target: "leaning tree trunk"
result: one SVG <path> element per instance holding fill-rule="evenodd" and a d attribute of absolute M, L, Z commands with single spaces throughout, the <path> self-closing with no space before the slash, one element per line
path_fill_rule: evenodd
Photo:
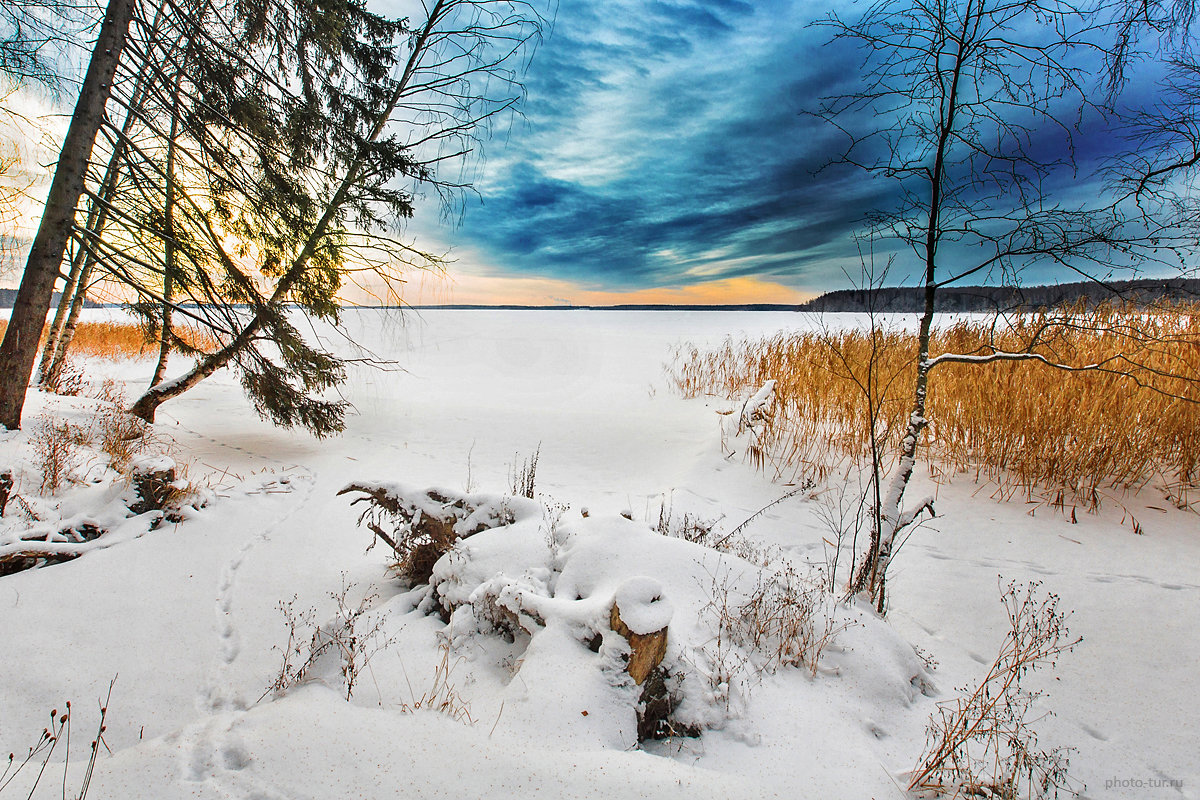
<path fill-rule="evenodd" d="M 164 214 L 163 300 L 161 309 L 159 357 L 150 383 L 152 387 L 161 383 L 165 374 L 172 345 L 172 301 L 176 246 L 176 231 L 174 221 L 176 198 L 175 169 L 178 130 L 180 119 L 180 93 L 184 69 L 188 59 L 186 54 L 183 63 L 175 77 L 172 116 L 168 138 L 165 171 Z"/>
<path fill-rule="evenodd" d="M 72 268 L 46 341 L 38 371 L 39 381 L 42 386 L 52 386 L 57 382 L 84 301 L 94 262 L 94 255 L 90 248 L 81 246 L 72 263 Z M 92 199 L 86 227 L 81 236 L 94 235 L 98 237 L 106 226 L 110 207 L 120 175 L 120 163 L 125 154 L 127 138 L 137 117 L 135 110 L 139 108 L 147 93 L 147 72 L 138 75 L 120 134 L 116 141 L 99 188 L 99 199 Z M 161 7 L 155 17 L 151 30 L 157 35 Z"/>
<path fill-rule="evenodd" d="M 59 380 L 66 361 L 70 346 L 78 326 L 79 318 L 86 300 L 87 291 L 95 263 L 93 258 L 89 255 L 82 269 L 66 321 L 58 337 L 54 354 L 47 371 L 43 372 L 43 385 L 52 386 Z"/>
<path fill-rule="evenodd" d="M 371 145 L 379 138 L 405 94 L 438 24 L 449 0 L 438 0 L 432 6 L 425 24 L 414 42 L 405 68 L 392 93 L 360 147 L 357 157 L 348 167 L 345 175 L 301 249 L 277 284 L 270 297 L 258 305 L 246 326 L 223 347 L 201 358 L 192 369 L 177 378 L 151 386 L 129 409 L 130 413 L 153 424 L 157 408 L 164 402 L 186 392 L 237 358 L 258 336 L 273 314 L 281 313 L 280 308 L 307 270 L 311 259 L 325 238 L 339 210 L 349 199 L 353 188 L 367 166 Z"/>
<path fill-rule="evenodd" d="M 35 381 L 43 386 L 53 386 L 54 380 L 48 380 L 49 370 L 58 346 L 59 339 L 65 326 L 76 290 L 80 283 L 80 278 L 86 256 L 86 249 L 80 246 L 72 259 L 70 271 L 60 297 L 53 321 L 50 326 L 44 343 Z M 93 205 L 86 225 L 90 229 L 95 223 L 97 206 Z"/>
<path fill-rule="evenodd" d="M 133 16 L 134 0 L 110 0 L 100 30 L 60 154 L 39 228 L 34 238 L 0 351 L 0 424 L 11 430 L 19 428 L 23 406 L 37 354 L 39 341 L 52 301 L 54 287 L 75 219 L 76 208 L 85 186 L 86 172 Z"/>

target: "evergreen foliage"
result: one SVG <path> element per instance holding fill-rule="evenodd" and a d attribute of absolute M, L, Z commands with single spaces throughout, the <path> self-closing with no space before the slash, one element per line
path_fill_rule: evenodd
<path fill-rule="evenodd" d="M 282 426 L 301 425 L 320 437 L 341 430 L 346 403 L 320 397 L 346 376 L 342 361 L 301 337 L 292 323 L 296 313 L 338 323 L 338 292 L 362 274 L 393 293 L 408 269 L 440 269 L 442 260 L 397 238 L 399 227 L 413 215 L 414 194 L 424 185 L 446 203 L 470 183 L 441 179 L 439 170 L 472 154 L 491 118 L 512 108 L 522 94 L 513 64 L 540 30 L 542 18 L 527 4 L 492 0 L 436 0 L 418 26 L 372 13 L 361 0 L 142 0 L 133 3 L 133 19 L 85 181 L 86 214 L 77 214 L 75 238 L 79 256 L 72 259 L 67 295 L 86 293 L 93 270 L 138 296 L 131 305 L 148 337 L 161 340 L 160 366 L 151 387 L 130 410 L 150 421 L 158 404 L 188 389 L 222 367 L 233 367 L 259 413 Z M 43 358 L 43 374 L 54 370 L 68 344 L 78 304 L 63 301 Z M 162 381 L 167 354 L 173 350 L 197 358 L 185 375 Z M 217 342 L 203 351 L 189 342 Z"/>

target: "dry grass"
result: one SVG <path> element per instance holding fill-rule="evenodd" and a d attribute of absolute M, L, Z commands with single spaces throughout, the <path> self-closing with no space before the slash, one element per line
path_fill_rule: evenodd
<path fill-rule="evenodd" d="M 158 341 L 148 341 L 144 330 L 136 324 L 130 323 L 96 322 L 83 322 L 78 325 L 71 343 L 70 353 L 74 356 L 95 357 L 116 360 L 141 357 L 157 353 Z M 176 332 L 190 345 L 200 350 L 209 351 L 215 349 L 218 343 L 206 332 L 180 327 Z M 8 320 L 0 320 L 0 337 L 4 334 Z"/>
<path fill-rule="evenodd" d="M 455 668 L 463 659 L 451 660 L 449 645 L 444 642 L 438 645 L 441 657 L 435 669 L 432 681 L 425 690 L 418 694 L 409 682 L 410 702 L 399 703 L 401 710 L 408 713 L 424 710 L 430 710 L 444 714 L 454 720 L 468 724 L 474 724 L 470 711 L 469 703 L 460 695 L 452 680 L 452 674 Z"/>
<path fill-rule="evenodd" d="M 1103 365 L 1107 371 L 1066 372 L 1038 363 L 942 364 L 931 372 L 926 441 L 936 475 L 968 474 L 996 484 L 1003 498 L 1020 491 L 1062 505 L 1097 506 L 1107 488 L 1136 489 L 1158 476 L 1171 491 L 1177 505 L 1187 505 L 1200 471 L 1200 307 L 1154 313 L 1105 307 L 958 323 L 935 332 L 932 355 L 948 352 L 985 355 L 993 350 L 1036 352 L 1059 363 Z M 895 450 L 911 407 L 917 342 L 914 334 L 879 329 L 782 333 L 764 340 L 727 340 L 722 348 L 706 353 L 688 345 L 679 349 L 670 371 L 675 384 L 685 396 L 715 395 L 731 399 L 743 397 L 771 379 L 777 380 L 776 413 L 765 419 L 754 444 L 756 465 L 787 479 L 823 481 L 847 463 L 869 464 L 872 429 L 866 387 L 876 411 L 875 432 L 885 458 Z"/>
<path fill-rule="evenodd" d="M 25 756 L 18 761 L 15 753 L 10 753 L 6 767 L 0 775 L 0 793 L 1 795 L 26 767 L 31 775 L 36 773 L 27 796 L 33 797 L 40 782 L 53 769 L 48 769 L 56 749 L 62 744 L 62 775 L 63 797 L 67 796 L 67 783 L 71 768 L 71 727 L 73 711 L 69 700 L 61 714 L 57 709 L 51 709 L 49 726 L 45 727 L 34 745 L 28 747 Z M 85 800 L 95 773 L 96 762 L 101 747 L 112 753 L 104 739 L 107 710 L 116 677 L 110 683 L 106 697 L 99 705 L 99 717 L 94 738 L 90 741 L 90 752 L 77 793 L 72 789 L 71 797 L 77 800 Z"/>
<path fill-rule="evenodd" d="M 957 699 L 941 703 L 933 715 L 927 733 L 927 747 L 912 774 L 908 790 L 932 791 L 939 796 L 978 796 L 1010 800 L 1057 797 L 1060 790 L 1069 791 L 1069 751 L 1060 747 L 1042 751 L 1033 724 L 1043 717 L 1031 718 L 1030 711 L 1042 693 L 1023 689 L 1021 680 L 1040 667 L 1054 667 L 1059 654 L 1071 651 L 1082 639 L 1070 637 L 1065 622 L 1070 612 L 1059 612 L 1056 594 L 1041 595 L 1037 582 L 1019 586 L 1012 582 L 1001 595 L 1011 626 L 997 657 L 982 680 L 972 689 L 964 689 Z"/>
<path fill-rule="evenodd" d="M 361 673 L 376 655 L 395 643 L 383 633 L 384 617 L 368 615 L 378 595 L 369 594 L 355 604 L 348 599 L 355 585 L 347 584 L 343 575 L 341 589 L 328 594 L 337 606 L 333 618 L 325 624 L 317 624 L 317 609 L 296 610 L 297 597 L 278 604 L 288 630 L 288 641 L 281 650 L 282 657 L 279 671 L 259 700 L 270 694 L 281 694 L 307 680 L 310 672 L 322 662 L 324 656 L 331 655 L 337 658 L 347 701 L 351 699 Z"/>
<path fill-rule="evenodd" d="M 707 520 L 689 512 L 685 512 L 681 515 L 676 515 L 671 501 L 664 496 L 660 509 L 657 521 L 654 526 L 655 530 L 662 535 L 682 539 L 689 542 L 712 547 L 717 539 L 715 529 L 718 519 Z"/>
<path fill-rule="evenodd" d="M 823 651 L 849 626 L 835 615 L 836 600 L 824 590 L 825 580 L 819 573 L 802 574 L 790 563 L 782 562 L 763 572 L 749 590 L 737 591 L 731 586 L 729 573 L 713 576 L 708 602 L 702 612 L 715 621 L 715 636 L 706 646 L 708 664 L 718 667 L 710 676 L 715 685 L 723 682 L 728 685 L 736 672 L 752 667 L 753 673 L 772 672 L 784 667 L 801 668 L 816 676 Z"/>
<path fill-rule="evenodd" d="M 126 474 L 134 458 L 154 446 L 166 450 L 165 445 L 153 439 L 151 428 L 142 420 L 125 412 L 128 404 L 124 391 L 113 380 L 105 379 L 94 396 L 103 403 L 92 420 L 90 437 L 108 457 L 110 465 L 117 472 Z"/>
<path fill-rule="evenodd" d="M 87 432 L 65 420 L 44 416 L 38 418 L 28 437 L 34 453 L 34 460 L 41 477 L 40 493 L 52 495 L 71 479 L 73 471 L 80 465 L 80 450 L 88 441 Z"/>
<path fill-rule="evenodd" d="M 63 396 L 76 397 L 83 393 L 88 383 L 85 374 L 75 363 L 72 357 L 68 356 L 63 359 L 60 369 L 54 377 L 43 382 L 43 387 L 50 392 Z"/>
<path fill-rule="evenodd" d="M 536 472 L 540 455 L 540 443 L 533 454 L 526 459 L 522 461 L 519 453 L 515 453 L 513 462 L 510 468 L 510 475 L 511 495 L 520 496 L 533 499 L 535 495 Z"/>

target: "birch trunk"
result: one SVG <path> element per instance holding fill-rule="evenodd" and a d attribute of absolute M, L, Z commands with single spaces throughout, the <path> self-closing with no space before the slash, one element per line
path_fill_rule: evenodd
<path fill-rule="evenodd" d="M 80 246 L 72 259 L 70 271 L 60 297 L 53 321 L 50 326 L 42 350 L 42 355 L 37 369 L 35 382 L 44 387 L 52 386 L 54 382 L 49 371 L 70 311 L 75 293 L 80 284 L 80 278 L 86 257 L 86 250 Z M 87 223 L 89 231 L 95 225 L 97 206 L 93 204 Z"/>
<path fill-rule="evenodd" d="M 910 510 L 904 511 L 903 498 L 914 471 L 920 438 L 927 425 L 926 410 L 929 372 L 931 368 L 929 353 L 937 287 L 937 252 L 942 232 L 942 207 L 947 155 L 955 129 L 958 106 L 958 93 L 963 70 L 968 28 L 974 15 L 972 2 L 968 2 L 954 60 L 949 69 L 949 83 L 942 101 L 933 168 L 929 175 L 930 197 L 924 244 L 924 310 L 920 322 L 913 406 L 901 444 L 897 465 L 876 514 L 878 532 L 854 582 L 853 592 L 869 591 L 880 614 L 884 613 L 886 600 L 886 575 L 898 533 L 913 522 L 923 510 L 932 508 L 932 499 L 927 497 Z"/>

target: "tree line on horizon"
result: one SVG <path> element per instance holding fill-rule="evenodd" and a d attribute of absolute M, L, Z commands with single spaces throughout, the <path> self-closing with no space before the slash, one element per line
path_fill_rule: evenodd
<path fill-rule="evenodd" d="M 937 313 L 958 312 L 988 313 L 993 312 L 1027 312 L 1071 306 L 1083 302 L 1092 307 L 1113 301 L 1138 307 L 1186 304 L 1200 302 L 1200 278 L 1146 278 L 1120 281 L 1085 281 L 1025 286 L 958 286 L 942 288 L 936 295 L 934 306 Z M 925 309 L 924 287 L 881 287 L 832 290 L 798 306 L 798 310 L 816 312 L 848 312 L 921 313 Z"/>

